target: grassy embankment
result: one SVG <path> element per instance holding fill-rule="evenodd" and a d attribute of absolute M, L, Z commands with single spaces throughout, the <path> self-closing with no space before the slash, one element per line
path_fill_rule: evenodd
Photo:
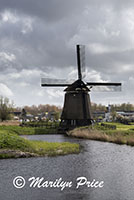
<path fill-rule="evenodd" d="M 66 142 L 61 143 L 40 141 L 32 141 L 21 137 L 18 135 L 30 134 L 34 134 L 34 128 L 25 127 L 13 126 L 0 126 L 0 158 L 17 158 L 22 157 L 49 156 L 64 155 L 74 153 L 79 153 L 79 145 Z"/>
<path fill-rule="evenodd" d="M 75 137 L 88 139 L 92 140 L 96 140 L 101 141 L 110 142 L 118 144 L 124 144 L 132 146 L 134 146 L 134 125 L 126 125 L 118 123 L 104 123 L 106 124 L 115 125 L 116 127 L 116 129 L 114 130 L 107 127 L 101 126 L 102 125 L 97 125 L 86 127 L 77 128 L 69 132 L 68 133 L 69 136 L 73 136 Z"/>
<path fill-rule="evenodd" d="M 13 133 L 16 133 L 18 135 L 34 135 L 39 134 L 37 135 L 44 134 L 57 134 L 58 129 L 59 125 L 55 123 L 54 124 L 50 124 L 50 126 L 47 125 L 49 125 L 48 122 L 46 126 L 38 127 L 38 124 L 34 123 L 33 126 L 28 126 L 30 125 L 26 126 L 12 125 L 0 125 L 0 131 L 4 130 L 9 131 Z"/>
<path fill-rule="evenodd" d="M 4 125 L 0 126 L 0 134 L 2 131 L 6 132 L 10 133 L 8 132 L 13 133 L 19 135 L 34 135 L 35 133 L 35 128 L 31 127 L 27 127 L 15 126 L 16 125 L 10 126 L 11 125 L 5 126 L 7 125 Z"/>

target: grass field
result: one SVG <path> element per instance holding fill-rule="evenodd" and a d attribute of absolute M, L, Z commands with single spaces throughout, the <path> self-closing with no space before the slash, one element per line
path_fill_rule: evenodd
<path fill-rule="evenodd" d="M 27 127 L 23 126 L 25 127 L 13 125 L 12 126 L 8 125 L 4 126 L 6 125 L 1 125 L 0 127 L 0 131 L 6 130 L 7 132 L 14 133 L 20 135 L 34 135 L 39 134 L 37 135 L 44 134 L 57 134 L 57 129 L 53 128 L 39 127 Z"/>
<path fill-rule="evenodd" d="M 31 135 L 35 134 L 35 128 L 31 127 L 24 127 L 13 125 L 12 126 L 8 125 L 8 126 L 3 125 L 1 126 L 0 127 L 0 131 L 5 131 L 9 133 L 14 133 L 18 135 Z"/>
<path fill-rule="evenodd" d="M 117 130 L 121 131 L 122 129 L 123 131 L 132 130 L 133 129 L 134 131 L 134 125 L 127 125 L 119 123 L 107 122 L 103 123 L 106 124 L 115 125 Z"/>

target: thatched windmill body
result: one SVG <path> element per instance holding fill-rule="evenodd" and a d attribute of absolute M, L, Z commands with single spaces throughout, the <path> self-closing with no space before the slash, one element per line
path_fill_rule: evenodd
<path fill-rule="evenodd" d="M 54 80 L 46 78 L 42 78 L 42 81 L 41 86 L 46 87 L 67 87 L 64 89 L 65 93 L 64 103 L 63 110 L 61 116 L 61 125 L 70 128 L 68 127 L 77 126 L 82 126 L 91 124 L 92 122 L 91 103 L 89 94 L 90 90 L 93 86 L 103 86 L 108 88 L 109 87 L 114 87 L 116 88 L 121 86 L 121 83 L 117 83 L 91 82 L 86 82 L 86 83 L 83 81 L 85 64 L 85 46 L 83 45 L 76 45 L 77 57 L 78 75 L 78 79 L 71 84 L 65 83 L 58 80 Z"/>

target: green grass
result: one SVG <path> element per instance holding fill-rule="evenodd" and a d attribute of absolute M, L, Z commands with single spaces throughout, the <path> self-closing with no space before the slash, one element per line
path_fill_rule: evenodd
<path fill-rule="evenodd" d="M 15 126 L 9 126 L 11 125 L 7 126 L 3 125 L 4 126 L 0 126 L 0 131 L 3 131 L 4 130 L 9 133 L 14 133 L 18 135 L 31 135 L 35 134 L 35 128 L 31 127 L 27 127 Z"/>
<path fill-rule="evenodd" d="M 127 125 L 120 123 L 113 122 L 115 123 L 111 122 L 106 122 L 103 124 L 106 124 L 115 125 L 117 130 L 121 130 L 126 131 L 124 130 L 134 129 L 134 125 Z"/>
<path fill-rule="evenodd" d="M 113 141 L 114 139 L 115 138 L 119 138 L 117 139 L 123 141 L 120 143 L 126 143 L 126 145 L 128 140 L 129 142 L 134 140 L 134 125 L 126 125 L 119 123 L 113 123 L 109 122 L 109 124 L 107 121 L 106 125 L 107 124 L 115 125 L 116 127 L 116 129 L 115 130 L 107 129 L 102 130 L 104 129 L 99 125 L 95 126 L 95 129 L 99 130 L 103 129 L 101 130 L 107 135 L 113 137 Z"/>
<path fill-rule="evenodd" d="M 39 153 L 39 155 L 47 155 L 51 156 L 60 155 L 64 155 L 72 153 L 79 153 L 79 145 L 77 144 L 66 142 L 60 143 L 54 142 L 52 143 L 48 142 L 34 141 L 30 141 L 30 142 L 34 148 L 36 153 Z"/>
<path fill-rule="evenodd" d="M 41 156 L 49 156 L 64 155 L 74 153 L 79 153 L 79 145 L 66 142 L 60 143 L 55 142 L 53 143 L 42 141 L 32 141 L 21 137 L 13 133 L 10 133 L 5 130 L 4 131 L 0 131 L 0 158 L 15 158 L 22 157 Z"/>
<path fill-rule="evenodd" d="M 9 126 L 11 125 L 7 126 L 3 125 L 4 126 L 0 126 L 0 131 L 6 130 L 6 131 L 10 133 L 14 133 L 18 135 L 35 135 L 40 134 L 38 135 L 43 134 L 57 134 L 57 129 L 56 129 L 52 127 L 53 128 L 39 127 L 30 127 L 14 126 Z"/>

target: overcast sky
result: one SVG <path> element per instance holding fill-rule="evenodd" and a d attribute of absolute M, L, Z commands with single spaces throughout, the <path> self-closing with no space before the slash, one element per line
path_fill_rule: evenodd
<path fill-rule="evenodd" d="M 122 82 L 122 92 L 109 92 L 105 93 L 91 92 L 90 94 L 92 102 L 106 104 L 111 103 L 121 103 L 126 102 L 134 103 L 134 1 L 128 0 L 53 0 L 0 0 L 0 95 L 9 97 L 17 106 L 45 104 L 63 105 L 63 88 L 42 88 L 40 85 L 41 77 L 66 78 L 68 79 L 77 78 L 77 72 L 76 53 L 75 48 L 76 44 L 82 44 L 86 45 L 86 67 L 87 73 L 86 80 L 91 81 L 97 81 Z"/>

